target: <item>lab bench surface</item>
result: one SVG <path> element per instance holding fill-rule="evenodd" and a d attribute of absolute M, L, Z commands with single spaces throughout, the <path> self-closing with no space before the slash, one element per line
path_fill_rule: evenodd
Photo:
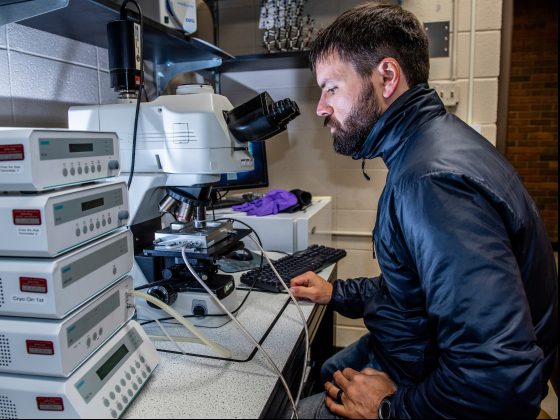
<path fill-rule="evenodd" d="M 289 403 L 284 389 L 273 369 L 261 353 L 256 351 L 239 330 L 231 322 L 221 327 L 201 329 L 209 338 L 231 350 L 235 361 L 220 360 L 220 356 L 207 347 L 195 344 L 181 343 L 183 350 L 201 357 L 161 352 L 161 364 L 125 413 L 122 418 L 276 418 Z M 285 292 L 276 294 L 261 292 L 254 289 L 237 318 L 262 346 L 286 377 L 295 399 L 302 372 L 304 348 L 304 332 L 300 314 Z M 317 369 L 333 353 L 333 332 L 332 313 L 326 307 L 303 301 L 301 306 L 308 323 L 313 359 Z M 318 274 L 332 282 L 336 277 L 336 263 Z M 170 324 L 165 324 L 170 334 L 189 336 L 185 328 Z M 160 350 L 177 351 L 172 343 L 156 341 L 155 346 Z M 159 327 L 145 325 L 148 334 L 163 335 Z M 248 291 L 238 290 L 238 301 L 242 301 Z M 236 285 L 245 286 L 239 283 L 242 273 L 235 273 Z M 306 388 L 310 392 L 314 384 L 307 383 Z"/>

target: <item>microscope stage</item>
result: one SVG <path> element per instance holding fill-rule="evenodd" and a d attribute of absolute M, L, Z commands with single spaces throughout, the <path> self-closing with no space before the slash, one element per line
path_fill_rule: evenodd
<path fill-rule="evenodd" d="M 248 229 L 233 229 L 228 233 L 226 237 L 218 242 L 214 243 L 208 248 L 186 248 L 186 255 L 188 259 L 199 259 L 214 260 L 222 256 L 243 248 L 244 244 L 240 241 L 253 232 Z M 166 246 L 154 246 L 144 249 L 144 255 L 154 257 L 158 256 L 163 257 L 174 257 L 182 260 L 181 246 L 173 246 L 169 248 Z M 186 240 L 188 241 L 193 239 L 181 239 L 173 239 L 177 241 Z M 177 235 L 177 231 L 174 231 L 173 235 Z M 158 232 L 159 233 L 166 231 L 166 229 Z"/>
<path fill-rule="evenodd" d="M 234 232 L 233 222 L 206 222 L 206 228 L 195 228 L 193 223 L 192 222 L 182 225 L 177 223 L 165 229 L 155 232 L 156 243 L 155 241 L 156 249 L 167 250 L 172 250 L 176 248 L 180 249 L 186 244 L 191 248 L 208 248 L 228 237 Z"/>

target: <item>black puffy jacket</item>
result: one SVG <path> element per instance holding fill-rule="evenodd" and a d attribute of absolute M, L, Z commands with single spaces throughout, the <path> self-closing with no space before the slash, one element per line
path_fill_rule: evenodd
<path fill-rule="evenodd" d="M 547 381 L 552 371 L 558 339 L 558 279 L 552 246 L 536 206 L 515 170 L 488 141 L 455 116 L 447 113 L 437 94 L 423 84 L 410 89 L 393 103 L 374 127 L 362 149 L 353 159 L 382 157 L 389 170 L 386 186 L 379 202 L 374 242 L 382 273 L 380 277 L 335 282 L 333 296 L 329 306 L 346 317 L 363 318 L 371 334 L 370 344 L 381 367 L 400 386 L 393 400 L 393 415 L 397 418 L 537 418 L 541 402 L 548 392 Z"/>

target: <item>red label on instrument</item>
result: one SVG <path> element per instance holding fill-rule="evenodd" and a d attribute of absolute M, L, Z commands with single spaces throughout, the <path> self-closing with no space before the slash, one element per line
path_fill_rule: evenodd
<path fill-rule="evenodd" d="M 27 340 L 26 343 L 27 347 L 27 351 L 29 354 L 40 355 L 47 355 L 51 356 L 54 355 L 54 347 L 52 342 L 46 341 Z"/>
<path fill-rule="evenodd" d="M 21 144 L 14 144 L 12 145 L 0 145 L 0 161 L 19 161 L 24 160 L 24 146 Z"/>
<path fill-rule="evenodd" d="M 36 397 L 38 410 L 43 411 L 64 411 L 64 406 L 62 398 L 50 397 Z"/>
<path fill-rule="evenodd" d="M 139 77 L 141 76 L 135 76 L 135 81 L 136 85 L 140 85 L 141 78 Z"/>
<path fill-rule="evenodd" d="M 41 214 L 40 210 L 13 210 L 13 221 L 15 225 L 41 225 L 42 223 L 41 218 Z"/>
<path fill-rule="evenodd" d="M 47 280 L 45 279 L 36 278 L 20 277 L 20 288 L 21 292 L 38 293 L 47 294 Z"/>

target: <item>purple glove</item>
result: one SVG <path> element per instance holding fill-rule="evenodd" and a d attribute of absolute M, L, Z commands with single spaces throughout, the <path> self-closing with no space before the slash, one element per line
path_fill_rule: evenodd
<path fill-rule="evenodd" d="M 296 204 L 298 201 L 297 197 L 293 194 L 284 190 L 272 190 L 261 199 L 256 200 L 250 203 L 246 203 L 240 206 L 234 206 L 232 210 L 243 212 L 247 212 L 247 215 L 266 216 L 266 215 L 275 214 Z"/>

